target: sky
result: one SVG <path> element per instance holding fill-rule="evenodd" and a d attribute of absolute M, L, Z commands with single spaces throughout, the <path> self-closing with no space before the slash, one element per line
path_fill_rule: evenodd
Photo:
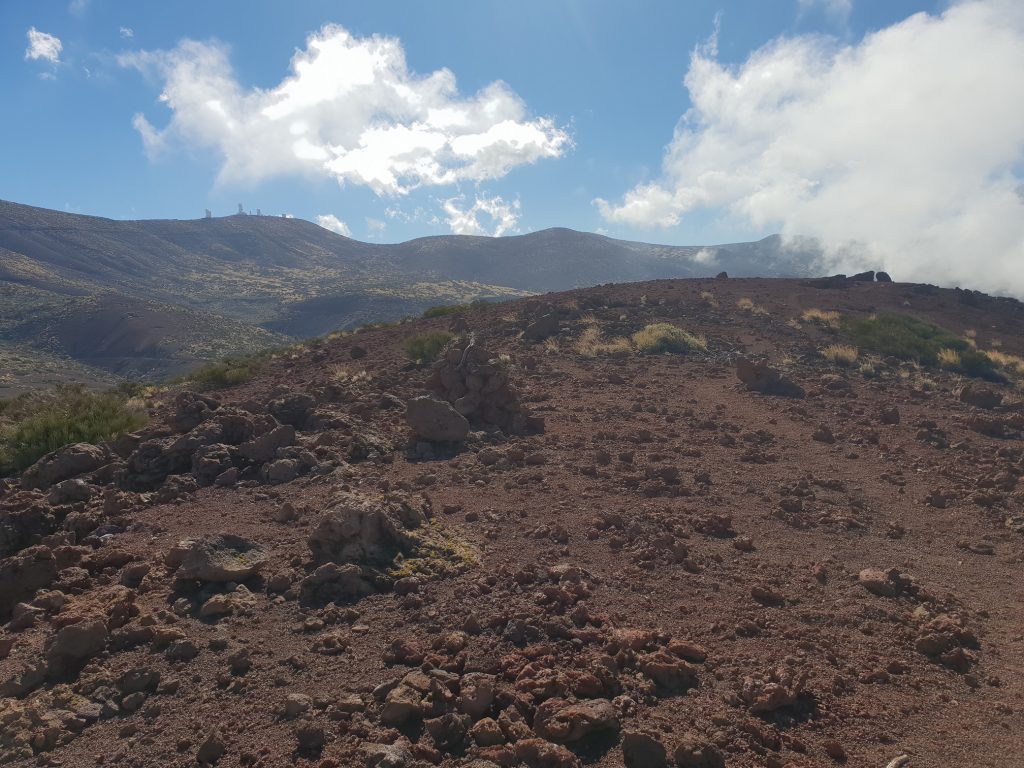
<path fill-rule="evenodd" d="M 195 218 L 244 210 L 305 218 L 357 239 L 390 243 L 431 234 L 509 235 L 562 226 L 633 240 L 692 245 L 745 241 L 776 233 L 820 239 L 835 269 L 886 268 L 896 277 L 1024 295 L 1024 2 L 1009 0 L 520 0 L 514 3 L 473 0 L 329 2 L 319 0 L 141 3 L 124 0 L 4 0 L 0 5 L 0 94 L 8 114 L 0 123 L 0 199 L 115 218 Z"/>

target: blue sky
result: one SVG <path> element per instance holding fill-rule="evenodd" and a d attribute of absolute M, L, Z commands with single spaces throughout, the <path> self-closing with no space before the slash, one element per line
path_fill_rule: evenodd
<path fill-rule="evenodd" d="M 0 7 L 0 92 L 12 111 L 0 124 L 0 198 L 117 218 L 189 218 L 232 213 L 238 205 L 323 221 L 358 238 L 392 241 L 445 232 L 517 233 L 559 225 L 652 242 L 695 244 L 751 239 L 776 231 L 820 237 L 848 258 L 854 244 L 876 262 L 922 238 L 872 214 L 885 190 L 862 194 L 869 185 L 888 185 L 922 171 L 917 188 L 892 204 L 920 230 L 962 214 L 981 225 L 1004 214 L 1022 164 L 1019 80 L 1004 80 L 1015 63 L 1023 70 L 1021 3 L 1003 0 L 950 3 L 901 0 L 739 0 L 443 2 L 204 2 L 144 3 L 109 0 L 6 0 Z M 971 161 L 961 202 L 926 199 L 932 187 L 965 177 L 947 156 L 966 153 Z M 946 88 L 981 120 L 1005 125 L 997 136 L 956 122 L 941 91 Z M 1019 260 L 1020 231 L 1000 233 L 1003 260 Z M 366 81 L 346 69 L 355 60 L 378 61 Z M 990 193 L 1002 196 L 980 212 L 969 202 Z M 294 59 L 313 63 L 300 78 Z M 436 116 L 454 114 L 457 128 Z"/>

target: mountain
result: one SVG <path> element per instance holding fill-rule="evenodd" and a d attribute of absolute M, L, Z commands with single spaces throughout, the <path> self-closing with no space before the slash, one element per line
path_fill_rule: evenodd
<path fill-rule="evenodd" d="M 777 235 L 756 242 L 710 246 L 666 246 L 619 240 L 562 228 L 509 237 L 434 236 L 396 244 L 365 243 L 339 235 L 302 219 L 240 215 L 209 219 L 121 221 L 56 211 L 0 201 L 0 340 L 13 348 L 75 361 L 108 375 L 160 378 L 232 352 L 244 353 L 285 341 L 419 313 L 428 306 L 485 298 L 500 299 L 606 283 L 709 275 L 725 269 L 734 276 L 798 276 L 810 273 L 818 253 L 811 243 L 788 249 Z M 19 366 L 0 345 L 0 364 L 6 363 L 9 378 L 18 379 L 21 370 L 30 386 L 35 366 Z"/>

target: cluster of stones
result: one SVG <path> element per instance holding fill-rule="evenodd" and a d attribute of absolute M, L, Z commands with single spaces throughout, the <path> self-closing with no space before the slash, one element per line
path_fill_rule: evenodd
<path fill-rule="evenodd" d="M 529 414 L 520 403 L 519 396 L 509 381 L 508 366 L 496 355 L 473 342 L 452 345 L 433 367 L 427 386 L 431 391 L 453 405 L 456 410 L 471 422 L 494 425 L 507 434 L 518 434 L 543 431 L 543 420 Z"/>

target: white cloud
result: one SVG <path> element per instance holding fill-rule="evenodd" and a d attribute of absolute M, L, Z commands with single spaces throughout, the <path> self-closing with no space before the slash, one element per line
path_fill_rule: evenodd
<path fill-rule="evenodd" d="M 25 52 L 25 60 L 42 60 L 54 64 L 60 64 L 60 56 L 63 48 L 61 40 L 56 36 L 37 30 L 34 26 L 27 31 L 28 46 Z"/>
<path fill-rule="evenodd" d="M 495 237 L 517 232 L 520 213 L 520 203 L 518 199 L 510 202 L 505 201 L 502 197 L 477 196 L 473 205 L 468 208 L 464 206 L 465 197 L 461 195 L 443 201 L 442 205 L 451 233 L 465 235 L 486 235 Z M 480 221 L 481 214 L 490 220 L 490 227 Z"/>
<path fill-rule="evenodd" d="M 898 279 L 924 280 L 1024 295 L 1024 203 L 1017 193 L 1024 154 L 1024 6 L 1013 0 L 975 0 L 956 4 L 937 17 L 921 13 L 845 47 L 821 37 L 783 38 L 755 51 L 740 68 L 727 68 L 705 49 L 694 52 L 685 80 L 692 102 L 666 151 L 660 180 L 631 189 L 620 202 L 595 201 L 607 221 L 640 226 L 672 226 L 698 208 L 716 209 L 759 229 L 817 237 L 827 246 L 835 268 L 884 267 Z"/>
<path fill-rule="evenodd" d="M 316 222 L 319 226 L 346 237 L 351 237 L 351 231 L 347 224 L 339 219 L 334 214 L 325 214 L 316 216 Z"/>
<path fill-rule="evenodd" d="M 444 68 L 424 76 L 409 72 L 400 40 L 378 36 L 357 38 L 340 26 L 328 25 L 308 37 L 305 48 L 294 53 L 289 74 L 277 85 L 267 89 L 243 87 L 231 70 L 225 45 L 184 40 L 172 51 L 140 52 L 121 56 L 121 63 L 156 75 L 164 83 L 160 100 L 173 112 L 168 127 L 159 130 L 140 114 L 133 121 L 150 153 L 166 148 L 172 139 L 213 148 L 223 156 L 221 180 L 256 180 L 284 174 L 306 174 L 332 177 L 340 183 L 364 184 L 379 195 L 398 195 L 424 185 L 442 185 L 501 177 L 516 166 L 562 155 L 571 147 L 570 137 L 549 118 L 529 118 L 525 103 L 503 82 L 493 82 L 468 98 L 458 93 L 454 73 Z"/>
<path fill-rule="evenodd" d="M 386 230 L 386 224 L 384 221 L 370 217 L 366 217 L 365 220 L 368 236 L 370 238 L 375 238 L 383 235 Z"/>
<path fill-rule="evenodd" d="M 119 29 L 119 34 L 121 38 L 126 39 L 130 39 L 134 37 L 134 30 L 129 27 L 121 26 Z"/>

